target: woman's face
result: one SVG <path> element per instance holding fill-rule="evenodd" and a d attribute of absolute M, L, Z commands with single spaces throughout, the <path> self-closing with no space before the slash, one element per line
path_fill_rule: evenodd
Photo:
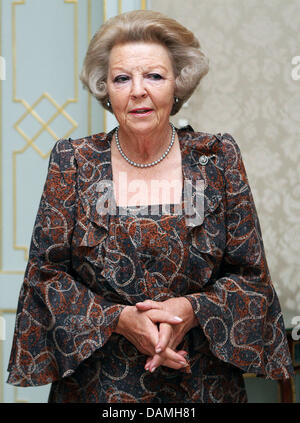
<path fill-rule="evenodd" d="M 121 128 L 137 135 L 149 135 L 154 132 L 164 129 L 169 125 L 169 118 L 174 100 L 175 79 L 172 64 L 167 48 L 157 43 L 133 42 L 128 43 L 115 45 L 112 49 L 110 54 L 108 74 L 107 82 L 108 92 L 113 111 L 119 123 Z"/>

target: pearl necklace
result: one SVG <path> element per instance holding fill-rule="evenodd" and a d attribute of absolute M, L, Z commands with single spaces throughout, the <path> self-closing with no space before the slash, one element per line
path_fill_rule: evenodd
<path fill-rule="evenodd" d="M 176 133 L 174 125 L 170 122 L 170 124 L 172 128 L 172 136 L 171 141 L 167 149 L 160 158 L 152 162 L 153 163 L 143 164 L 137 163 L 131 160 L 126 156 L 121 147 L 119 141 L 118 135 L 119 125 L 116 129 L 115 132 L 115 136 L 117 147 L 120 153 L 125 160 L 130 164 L 137 167 L 141 167 L 143 168 L 153 166 L 157 164 L 163 160 L 166 157 L 170 150 L 174 142 L 175 138 L 175 133 Z"/>

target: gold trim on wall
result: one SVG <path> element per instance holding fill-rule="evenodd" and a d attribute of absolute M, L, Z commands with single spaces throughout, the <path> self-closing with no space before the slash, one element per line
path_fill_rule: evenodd
<path fill-rule="evenodd" d="M 104 23 L 107 19 L 107 0 L 103 0 L 103 21 Z"/>

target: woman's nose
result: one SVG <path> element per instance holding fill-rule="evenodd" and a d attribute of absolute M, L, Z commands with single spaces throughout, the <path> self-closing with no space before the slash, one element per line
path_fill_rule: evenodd
<path fill-rule="evenodd" d="M 136 98 L 139 97 L 145 97 L 147 94 L 147 92 L 144 85 L 144 81 L 143 78 L 137 77 L 132 79 L 132 88 L 131 92 L 132 96 Z"/>

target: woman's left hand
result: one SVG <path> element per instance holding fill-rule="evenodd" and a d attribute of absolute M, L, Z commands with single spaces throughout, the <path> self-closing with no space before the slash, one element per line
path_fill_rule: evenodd
<path fill-rule="evenodd" d="M 174 313 L 183 319 L 182 323 L 175 326 L 165 323 L 160 323 L 159 328 L 159 340 L 156 346 L 156 354 L 152 357 L 148 357 L 145 367 L 146 370 L 151 370 L 163 364 L 163 360 L 160 354 L 168 347 L 175 349 L 180 343 L 187 332 L 198 324 L 190 302 L 184 297 L 175 297 L 162 302 L 147 300 L 136 304 L 136 308 L 141 311 L 146 311 L 152 309 L 157 309 L 169 311 L 170 313 Z M 180 352 L 184 357 L 185 351 L 180 351 Z"/>

